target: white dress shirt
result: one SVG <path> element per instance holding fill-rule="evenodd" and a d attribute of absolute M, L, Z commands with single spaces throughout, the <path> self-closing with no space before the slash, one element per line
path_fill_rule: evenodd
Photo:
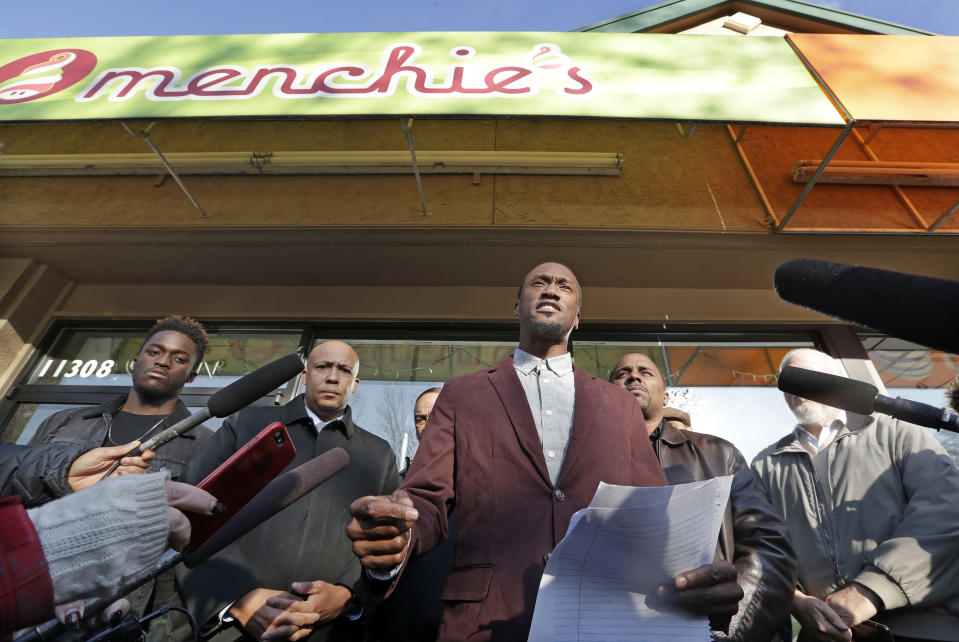
<path fill-rule="evenodd" d="M 513 356 L 513 364 L 526 396 L 540 441 L 551 481 L 555 484 L 558 478 L 568 445 L 573 423 L 575 403 L 575 389 L 572 358 L 569 353 L 543 360 L 517 348 Z"/>

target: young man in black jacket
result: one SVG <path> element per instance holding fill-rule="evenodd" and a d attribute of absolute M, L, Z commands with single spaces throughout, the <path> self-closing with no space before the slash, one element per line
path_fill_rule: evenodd
<path fill-rule="evenodd" d="M 143 441 L 191 414 L 179 399 L 183 387 L 195 378 L 209 339 L 201 324 L 190 318 L 176 315 L 158 320 L 147 334 L 132 371 L 133 385 L 127 393 L 95 407 L 84 407 L 58 412 L 45 420 L 30 441 L 30 445 L 54 443 L 92 447 L 122 445 L 136 440 Z M 151 472 L 166 469 L 175 481 L 190 458 L 212 434 L 206 427 L 198 426 L 188 433 L 159 449 L 151 466 Z"/>
<path fill-rule="evenodd" d="M 30 441 L 30 445 L 55 444 L 91 447 L 120 445 L 135 441 L 144 441 L 191 414 L 178 398 L 184 386 L 194 380 L 209 340 L 203 326 L 192 318 L 175 315 L 160 319 L 148 332 L 132 369 L 133 385 L 127 393 L 95 407 L 84 407 L 58 412 L 45 420 Z M 173 480 L 177 479 L 191 458 L 213 434 L 205 426 L 199 426 L 157 450 L 149 469 L 150 473 L 165 469 Z M 173 573 L 166 573 L 127 596 L 134 610 L 142 615 L 176 600 Z M 178 614 L 169 618 L 161 618 L 152 624 L 149 640 L 179 638 L 189 632 L 185 622 Z"/>

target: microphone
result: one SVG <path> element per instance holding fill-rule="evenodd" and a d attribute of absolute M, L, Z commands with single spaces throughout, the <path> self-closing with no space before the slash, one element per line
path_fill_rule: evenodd
<path fill-rule="evenodd" d="M 950 353 L 959 354 L 959 332 L 954 331 L 959 320 L 959 282 L 935 278 L 910 275 L 886 270 L 808 259 L 795 259 L 778 266 L 773 282 L 777 293 L 782 300 L 823 313 L 841 320 L 866 326 L 897 337 Z"/>
<path fill-rule="evenodd" d="M 291 353 L 265 365 L 237 380 L 213 394 L 208 401 L 206 408 L 183 419 L 124 455 L 125 456 L 138 456 L 147 450 L 155 450 L 202 423 L 211 417 L 226 417 L 251 404 L 303 371 L 303 362 L 296 353 Z M 104 480 L 120 466 L 118 461 L 103 475 Z"/>
<path fill-rule="evenodd" d="M 853 379 L 791 366 L 785 366 L 779 376 L 778 387 L 781 391 L 818 402 L 825 405 L 862 415 L 869 415 L 878 412 L 915 424 L 932 428 L 959 432 L 959 416 L 946 409 L 937 408 L 927 404 L 878 394 L 878 389 L 873 385 Z"/>
<path fill-rule="evenodd" d="M 317 457 L 275 478 L 267 485 L 199 548 L 183 556 L 183 561 L 188 568 L 193 568 L 238 539 L 260 524 L 313 490 L 318 486 L 347 466 L 350 460 L 349 456 L 343 448 L 337 447 L 323 453 Z"/>

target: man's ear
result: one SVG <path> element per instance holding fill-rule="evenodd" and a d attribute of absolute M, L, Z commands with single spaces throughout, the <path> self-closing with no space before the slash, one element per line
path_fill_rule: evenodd
<path fill-rule="evenodd" d="M 573 329 L 577 329 L 581 318 L 581 314 L 580 311 L 577 311 L 575 319 L 573 326 Z"/>
<path fill-rule="evenodd" d="M 196 370 L 191 373 L 189 377 L 187 378 L 185 383 L 192 383 L 195 379 L 198 373 L 198 370 Z"/>
<path fill-rule="evenodd" d="M 305 386 L 307 383 L 307 374 L 305 370 L 301 372 L 301 385 Z"/>
<path fill-rule="evenodd" d="M 354 379 L 354 383 L 352 388 L 352 392 L 355 392 L 360 382 L 360 380 L 358 377 Z"/>
<path fill-rule="evenodd" d="M 664 398 L 663 405 L 664 407 L 668 405 L 669 398 L 669 394 L 664 392 Z"/>
<path fill-rule="evenodd" d="M 517 299 L 514 304 L 514 317 L 518 319 L 519 314 L 518 313 L 519 299 Z"/>

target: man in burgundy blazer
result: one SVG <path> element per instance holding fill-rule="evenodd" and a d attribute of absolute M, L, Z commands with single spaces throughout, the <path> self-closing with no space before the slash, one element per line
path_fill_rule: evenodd
<path fill-rule="evenodd" d="M 628 392 L 573 366 L 574 394 L 572 424 L 558 476 L 554 484 L 545 459 L 557 451 L 545 453 L 527 395 L 510 358 L 489 369 L 447 381 L 436 402 L 419 449 L 402 487 L 388 498 L 363 497 L 350 506 L 354 519 L 346 531 L 354 542 L 353 549 L 373 578 L 395 578 L 408 554 L 414 556 L 431 549 L 447 536 L 447 517 L 455 504 L 459 517 L 453 566 L 443 592 L 444 611 L 439 640 L 526 640 L 540 580 L 549 554 L 565 534 L 572 514 L 588 505 L 600 481 L 630 486 L 658 486 L 667 483 L 650 445 L 641 409 Z M 580 290 L 575 275 L 563 264 L 547 263 L 535 267 L 524 279 L 515 308 L 520 321 L 520 351 L 544 360 L 567 354 L 568 335 L 579 323 Z M 679 585 L 702 586 L 694 571 Z"/>

